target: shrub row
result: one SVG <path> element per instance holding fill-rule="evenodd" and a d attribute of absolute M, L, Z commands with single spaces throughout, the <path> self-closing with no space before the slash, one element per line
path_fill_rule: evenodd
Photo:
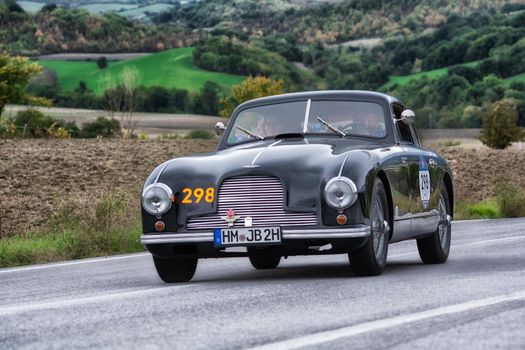
<path fill-rule="evenodd" d="M 72 137 L 79 138 L 111 137 L 120 134 L 120 124 L 117 120 L 98 117 L 96 121 L 83 124 L 81 129 L 73 122 L 68 122 L 50 117 L 35 109 L 31 108 L 27 110 L 18 112 L 14 118 L 9 119 L 0 125 L 0 137 L 5 137 L 40 138 L 44 137 L 57 138 L 70 138 Z"/>

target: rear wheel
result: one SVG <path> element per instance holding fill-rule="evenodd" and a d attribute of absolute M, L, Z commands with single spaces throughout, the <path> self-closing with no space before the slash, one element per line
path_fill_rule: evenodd
<path fill-rule="evenodd" d="M 423 262 L 427 264 L 436 264 L 443 263 L 447 260 L 450 251 L 451 237 L 451 215 L 450 204 L 447 191 L 444 183 L 442 183 L 438 209 L 439 217 L 439 222 L 437 230 L 431 236 L 419 239 L 417 239 L 417 243 L 419 254 Z"/>
<path fill-rule="evenodd" d="M 389 207 L 386 192 L 383 184 L 380 179 L 376 179 L 373 188 L 370 214 L 371 230 L 371 234 L 366 244 L 354 252 L 349 254 L 350 265 L 356 276 L 371 276 L 380 275 L 385 268 L 388 248 L 388 243 L 390 227 L 388 223 L 389 213 Z"/>
<path fill-rule="evenodd" d="M 272 269 L 276 268 L 279 264 L 281 259 L 280 255 L 271 254 L 271 253 L 258 252 L 256 253 L 252 253 L 249 255 L 249 259 L 252 265 L 255 269 Z"/>
<path fill-rule="evenodd" d="M 186 282 L 190 281 L 193 277 L 195 273 L 198 261 L 198 258 L 190 258 L 184 259 L 180 258 L 174 259 L 167 259 L 153 256 L 154 263 L 159 276 L 164 282 L 169 283 Z"/>

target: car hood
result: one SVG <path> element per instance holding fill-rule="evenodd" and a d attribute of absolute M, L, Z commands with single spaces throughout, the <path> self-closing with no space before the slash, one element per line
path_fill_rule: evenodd
<path fill-rule="evenodd" d="M 361 191 L 364 187 L 363 164 L 372 164 L 373 150 L 378 144 L 366 144 L 333 138 L 326 140 L 313 140 L 303 139 L 262 141 L 241 145 L 216 152 L 171 160 L 159 166 L 150 176 L 146 182 L 145 187 L 156 180 L 170 186 L 176 195 L 186 188 L 204 188 L 213 187 L 217 190 L 225 178 L 239 176 L 260 175 L 277 177 L 283 184 L 287 198 L 286 209 L 314 211 L 320 204 L 321 193 L 327 181 L 344 170 L 343 175 L 351 177 Z M 214 210 L 203 206 L 185 206 L 186 215 L 203 214 Z"/>

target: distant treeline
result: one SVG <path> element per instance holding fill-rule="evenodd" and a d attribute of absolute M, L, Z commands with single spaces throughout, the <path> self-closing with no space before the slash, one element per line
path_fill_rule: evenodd
<path fill-rule="evenodd" d="M 141 86 L 134 88 L 133 97 L 133 111 L 142 112 L 181 113 L 211 115 L 215 116 L 219 114 L 222 91 L 219 85 L 213 82 L 206 82 L 199 92 L 189 92 L 186 90 L 157 86 L 147 87 Z M 55 106 L 73 108 L 99 109 L 103 110 L 109 107 L 116 107 L 116 112 L 127 108 L 122 100 L 122 105 L 112 106 L 111 99 L 124 88 L 121 86 L 106 90 L 102 95 L 98 95 L 87 89 L 86 84 L 80 81 L 79 87 L 75 91 L 71 92 L 62 91 L 57 84 L 45 85 L 31 84 L 28 88 L 28 92 L 34 95 L 48 98 L 53 101 Z"/>

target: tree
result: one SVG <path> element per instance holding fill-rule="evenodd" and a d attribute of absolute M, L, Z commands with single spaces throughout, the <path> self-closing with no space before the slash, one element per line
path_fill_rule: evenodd
<path fill-rule="evenodd" d="M 10 56 L 6 54 L 0 54 L 0 118 L 6 104 L 13 103 L 41 105 L 50 106 L 51 102 L 45 98 L 41 98 L 28 95 L 25 91 L 25 89 L 31 78 L 37 75 L 42 71 L 42 67 L 35 63 L 29 63 L 27 58 L 16 56 Z"/>
<path fill-rule="evenodd" d="M 232 95 L 221 100 L 223 107 L 219 114 L 223 117 L 229 117 L 236 106 L 243 102 L 256 98 L 264 97 L 266 96 L 283 94 L 285 85 L 283 80 L 276 80 L 260 76 L 252 77 L 250 76 L 240 84 L 232 87 Z"/>
<path fill-rule="evenodd" d="M 524 136 L 523 131 L 518 127 L 517 122 L 518 113 L 513 109 L 513 105 L 507 100 L 502 100 L 494 103 L 490 109 L 490 112 L 484 117 L 480 140 L 486 145 L 495 149 L 504 149 L 513 143 L 511 142 L 521 140 Z"/>
<path fill-rule="evenodd" d="M 103 69 L 107 68 L 108 64 L 107 62 L 107 58 L 104 56 L 102 56 L 97 59 L 97 65 L 99 69 Z"/>

